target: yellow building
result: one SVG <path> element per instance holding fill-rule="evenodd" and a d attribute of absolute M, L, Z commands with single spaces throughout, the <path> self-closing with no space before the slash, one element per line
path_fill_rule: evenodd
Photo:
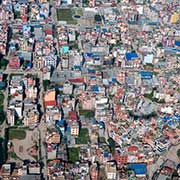
<path fill-rule="evenodd" d="M 171 23 L 177 23 L 177 22 L 179 18 L 179 14 L 176 12 L 175 11 L 171 17 Z"/>

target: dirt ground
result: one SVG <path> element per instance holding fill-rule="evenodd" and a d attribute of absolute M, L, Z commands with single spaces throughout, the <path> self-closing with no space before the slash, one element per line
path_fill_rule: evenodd
<path fill-rule="evenodd" d="M 39 133 L 36 128 L 35 130 L 32 131 L 26 130 L 26 138 L 22 140 L 17 139 L 13 139 L 12 142 L 14 150 L 15 154 L 16 152 L 17 158 L 18 156 L 21 160 L 25 160 L 28 159 L 32 161 L 36 160 L 35 159 L 27 153 L 27 149 L 28 149 L 34 145 L 35 145 L 35 142 L 38 142 L 39 134 Z"/>

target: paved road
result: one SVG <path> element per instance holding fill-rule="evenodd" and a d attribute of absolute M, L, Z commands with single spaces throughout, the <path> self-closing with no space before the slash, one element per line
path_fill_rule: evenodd
<path fill-rule="evenodd" d="M 45 140 L 45 139 L 47 128 L 45 121 L 44 115 L 43 115 L 41 119 L 41 121 L 38 128 L 39 129 L 41 142 L 40 141 L 41 145 L 41 156 L 43 159 L 42 158 L 44 165 L 44 171 L 45 179 L 47 179 L 47 157 L 46 148 L 44 144 Z M 43 97 L 44 99 L 44 94 L 43 79 L 43 75 L 42 73 L 38 74 L 41 76 L 39 76 L 40 80 L 40 95 L 39 93 L 40 97 L 39 102 L 41 106 L 41 110 L 44 114 L 45 111 L 44 108 Z"/>

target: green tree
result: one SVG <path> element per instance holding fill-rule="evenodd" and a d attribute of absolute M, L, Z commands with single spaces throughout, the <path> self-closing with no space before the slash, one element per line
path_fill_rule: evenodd
<path fill-rule="evenodd" d="M 112 154 L 114 154 L 115 148 L 115 141 L 111 138 L 109 138 L 108 141 Z"/>
<path fill-rule="evenodd" d="M 71 162 L 75 162 L 79 160 L 80 149 L 78 148 L 71 147 L 73 148 L 69 148 L 68 154 L 69 158 L 70 163 Z"/>
<path fill-rule="evenodd" d="M 5 153 L 4 142 L 3 138 L 0 138 L 0 168 L 2 164 L 5 163 Z"/>
<path fill-rule="evenodd" d="M 0 92 L 0 105 L 2 105 L 4 101 L 4 97 L 3 93 Z"/>
<path fill-rule="evenodd" d="M 14 15 L 16 20 L 16 18 L 19 18 L 21 17 L 21 15 L 20 11 L 15 11 Z"/>
<path fill-rule="evenodd" d="M 0 125 L 3 123 L 6 117 L 4 111 L 2 110 L 0 110 Z"/>
<path fill-rule="evenodd" d="M 9 61 L 3 58 L 0 60 L 0 68 L 6 68 L 7 64 L 8 66 Z"/>
<path fill-rule="evenodd" d="M 177 155 L 180 159 L 180 149 L 178 149 L 177 154 Z"/>
<path fill-rule="evenodd" d="M 50 85 L 50 81 L 48 80 L 44 80 L 43 83 L 44 89 L 47 89 Z"/>
<path fill-rule="evenodd" d="M 102 19 L 100 15 L 98 14 L 97 13 L 94 17 L 95 21 L 100 22 L 102 21 Z"/>

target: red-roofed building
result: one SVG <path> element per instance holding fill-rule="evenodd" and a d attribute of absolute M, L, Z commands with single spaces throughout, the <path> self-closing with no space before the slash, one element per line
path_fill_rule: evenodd
<path fill-rule="evenodd" d="M 53 90 L 46 92 L 44 99 L 44 101 L 45 107 L 51 106 L 50 107 L 56 106 L 56 98 L 55 91 Z"/>
<path fill-rule="evenodd" d="M 3 73 L 4 72 L 0 71 L 0 82 L 4 81 L 3 80 Z"/>
<path fill-rule="evenodd" d="M 129 147 L 128 148 L 128 152 L 134 153 L 138 152 L 138 147 L 136 146 L 131 146 Z"/>
<path fill-rule="evenodd" d="M 46 35 L 52 35 L 52 30 L 45 30 Z"/>
<path fill-rule="evenodd" d="M 50 101 L 46 101 L 45 103 L 45 107 L 52 106 L 56 106 L 56 101 L 54 100 Z"/>
<path fill-rule="evenodd" d="M 18 56 L 11 56 L 9 59 L 9 68 L 12 69 L 19 69 L 20 67 L 20 60 Z"/>
<path fill-rule="evenodd" d="M 69 119 L 73 121 L 77 121 L 78 119 L 77 112 L 75 111 L 69 111 Z"/>
<path fill-rule="evenodd" d="M 1 43 L 0 46 L 0 54 L 1 52 L 4 56 L 6 53 L 6 45 L 3 43 Z"/>
<path fill-rule="evenodd" d="M 122 98 L 123 93 L 123 89 L 122 88 L 118 88 L 116 93 L 115 97 L 118 99 Z"/>
<path fill-rule="evenodd" d="M 119 155 L 117 152 L 114 157 L 116 162 L 117 162 L 118 165 L 126 165 L 128 162 L 128 156 L 126 155 Z"/>
<path fill-rule="evenodd" d="M 22 17 L 22 21 L 23 23 L 27 22 L 27 20 L 28 16 L 25 14 L 23 14 Z"/>
<path fill-rule="evenodd" d="M 84 83 L 84 78 L 82 77 L 77 78 L 69 79 L 70 82 L 75 84 L 79 84 L 80 82 L 80 84 L 83 83 Z"/>

